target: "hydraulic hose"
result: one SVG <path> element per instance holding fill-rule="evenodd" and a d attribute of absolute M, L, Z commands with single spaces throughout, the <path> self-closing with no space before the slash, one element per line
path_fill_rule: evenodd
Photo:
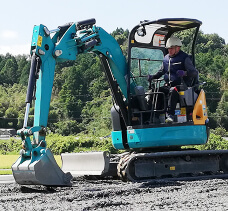
<path fill-rule="evenodd" d="M 30 103 L 31 105 L 33 96 L 36 80 L 37 78 L 37 74 L 39 71 L 40 61 L 39 57 L 34 54 L 32 56 L 30 71 L 29 79 L 28 84 L 28 86 L 26 98 L 26 103 Z"/>

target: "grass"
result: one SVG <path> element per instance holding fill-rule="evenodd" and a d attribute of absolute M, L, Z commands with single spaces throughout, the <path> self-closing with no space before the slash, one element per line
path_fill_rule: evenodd
<path fill-rule="evenodd" d="M 19 155 L 0 155 L 0 169 L 11 169 L 12 164 L 18 159 Z"/>
<path fill-rule="evenodd" d="M 12 170 L 0 170 L 0 175 L 8 175 L 12 174 Z"/>
<path fill-rule="evenodd" d="M 0 170 L 0 175 L 3 175 L 12 174 L 11 167 L 15 161 L 19 158 L 19 155 L 0 155 L 0 169 L 4 169 L 5 170 Z M 57 163 L 61 168 L 62 163 L 61 158 L 61 156 L 60 155 L 56 155 L 54 156 Z"/>

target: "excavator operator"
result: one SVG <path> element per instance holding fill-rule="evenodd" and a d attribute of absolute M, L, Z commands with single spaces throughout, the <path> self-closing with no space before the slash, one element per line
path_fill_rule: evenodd
<path fill-rule="evenodd" d="M 159 88 L 159 91 L 164 93 L 169 96 L 167 114 L 168 112 L 168 116 L 165 123 L 171 123 L 174 121 L 174 117 L 176 105 L 179 101 L 179 95 L 178 91 L 184 91 L 179 89 L 183 81 L 186 87 L 191 87 L 194 79 L 198 77 L 198 72 L 194 66 L 188 54 L 187 54 L 181 50 L 182 43 L 180 39 L 174 36 L 172 36 L 167 40 L 166 47 L 168 50 L 168 54 L 164 58 L 162 67 L 156 74 L 152 75 L 148 75 L 148 80 L 150 83 L 153 79 L 157 79 L 164 75 L 165 85 Z"/>

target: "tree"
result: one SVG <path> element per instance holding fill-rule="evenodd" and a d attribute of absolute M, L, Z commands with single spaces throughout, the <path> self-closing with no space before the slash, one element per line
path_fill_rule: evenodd
<path fill-rule="evenodd" d="M 79 126 L 77 121 L 73 120 L 68 120 L 64 121 L 60 121 L 56 123 L 54 123 L 54 132 L 55 132 L 64 136 L 66 136 L 76 134 L 80 132 L 80 126 Z"/>
<path fill-rule="evenodd" d="M 222 38 L 217 34 L 205 34 L 201 31 L 200 31 L 197 38 L 196 48 L 196 52 L 199 53 L 206 53 L 210 51 L 214 51 L 218 49 L 223 49 L 225 45 L 225 40 Z"/>
<path fill-rule="evenodd" d="M 1 74 L 2 74 L 4 78 L 4 82 L 10 84 L 12 84 L 17 83 L 18 79 L 17 71 L 18 67 L 15 57 L 10 57 L 12 58 L 8 59 L 7 60 L 2 70 L 1 69 Z"/>
<path fill-rule="evenodd" d="M 89 94 L 89 90 L 91 82 L 96 79 L 101 75 L 101 67 L 100 63 L 98 59 L 95 55 L 90 55 L 86 54 L 84 55 L 80 55 L 74 66 L 65 69 L 65 81 L 60 92 L 59 91 L 60 102 L 63 106 L 63 110 L 65 118 L 69 118 L 80 119 L 81 111 L 86 101 L 91 100 L 91 96 Z"/>
<path fill-rule="evenodd" d="M 11 107 L 9 107 L 5 112 L 5 117 L 7 121 L 7 123 L 10 127 L 17 128 L 17 124 L 18 120 L 17 121 L 18 114 L 17 110 L 15 108 Z"/>
<path fill-rule="evenodd" d="M 202 82 L 206 82 L 206 84 L 202 87 L 204 90 L 206 94 L 207 101 L 207 105 L 210 112 L 214 113 L 216 109 L 221 98 L 220 88 L 220 84 L 219 81 L 216 81 L 211 78 L 208 78 L 207 75 L 200 74 L 200 81 Z"/>
<path fill-rule="evenodd" d="M 210 71 L 210 67 L 213 63 L 212 54 L 212 52 L 207 52 L 209 53 L 200 53 L 196 54 L 196 67 L 201 74 L 206 75 L 212 71 Z"/>
<path fill-rule="evenodd" d="M 18 118 L 24 117 L 25 107 L 25 101 L 26 87 L 23 86 L 18 84 L 10 85 L 0 85 L 0 123 L 1 127 L 13 127 L 17 130 L 17 126 Z M 11 125 L 8 124 L 10 123 Z"/>
<path fill-rule="evenodd" d="M 30 67 L 30 61 L 27 61 L 26 57 L 23 57 L 19 60 L 18 65 L 18 75 L 20 76 L 19 79 L 19 83 L 23 85 L 27 86 L 28 82 Z"/>
<path fill-rule="evenodd" d="M 222 96 L 215 113 L 217 117 L 216 119 L 217 121 L 218 126 L 221 127 L 226 128 L 224 129 L 228 130 L 228 91 L 225 91 Z"/>
<path fill-rule="evenodd" d="M 75 66 L 68 68 L 68 75 L 64 84 L 59 94 L 60 98 L 60 102 L 63 106 L 63 110 L 65 118 L 80 118 L 80 114 L 83 106 L 83 101 L 85 100 L 82 100 L 85 95 L 85 82 L 83 77 L 82 70 L 80 66 L 75 67 Z"/>
<path fill-rule="evenodd" d="M 228 67 L 227 67 L 224 72 L 222 77 L 221 84 L 222 88 L 221 86 L 222 90 L 228 90 Z"/>
<path fill-rule="evenodd" d="M 127 56 L 128 42 L 129 32 L 128 28 L 127 30 L 121 29 L 123 28 L 118 28 L 111 33 L 111 34 L 116 40 L 120 46 L 122 50 L 124 55 Z"/>
<path fill-rule="evenodd" d="M 110 112 L 112 105 L 112 97 L 109 90 L 104 90 L 99 97 L 95 97 L 92 101 L 88 102 L 87 102 L 82 111 L 82 115 L 81 115 L 83 120 L 82 124 L 85 129 L 85 131 L 83 132 L 92 133 L 97 136 L 105 136 L 110 134 L 111 130 L 111 123 Z"/>

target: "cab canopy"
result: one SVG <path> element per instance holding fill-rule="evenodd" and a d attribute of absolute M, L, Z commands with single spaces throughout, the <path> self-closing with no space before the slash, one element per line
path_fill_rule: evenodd
<path fill-rule="evenodd" d="M 135 80 L 138 86 L 143 86 L 146 90 L 148 86 L 147 78 L 148 74 L 154 74 L 162 68 L 162 63 L 164 56 L 168 53 L 166 48 L 165 48 L 167 40 L 173 35 L 178 37 L 178 35 L 181 40 L 181 36 L 180 32 L 186 30 L 189 38 L 193 38 L 190 40 L 184 41 L 182 48 L 187 53 L 191 56 L 193 64 L 195 64 L 195 54 L 194 56 L 196 38 L 200 27 L 202 23 L 201 21 L 195 19 L 181 18 L 166 18 L 152 21 L 144 20 L 146 21 L 141 21 L 139 25 L 135 26 L 130 33 L 129 37 L 128 60 L 128 84 L 130 84 L 130 80 Z"/>
<path fill-rule="evenodd" d="M 148 45 L 151 47 L 165 47 L 165 44 L 167 40 L 173 33 L 181 31 L 188 29 L 195 28 L 197 29 L 195 33 L 194 39 L 194 43 L 199 29 L 199 28 L 202 23 L 201 21 L 195 19 L 179 18 L 168 18 L 164 19 L 161 19 L 153 21 L 141 21 L 140 24 L 134 27 L 130 34 L 130 42 L 131 44 L 144 45 Z"/>

